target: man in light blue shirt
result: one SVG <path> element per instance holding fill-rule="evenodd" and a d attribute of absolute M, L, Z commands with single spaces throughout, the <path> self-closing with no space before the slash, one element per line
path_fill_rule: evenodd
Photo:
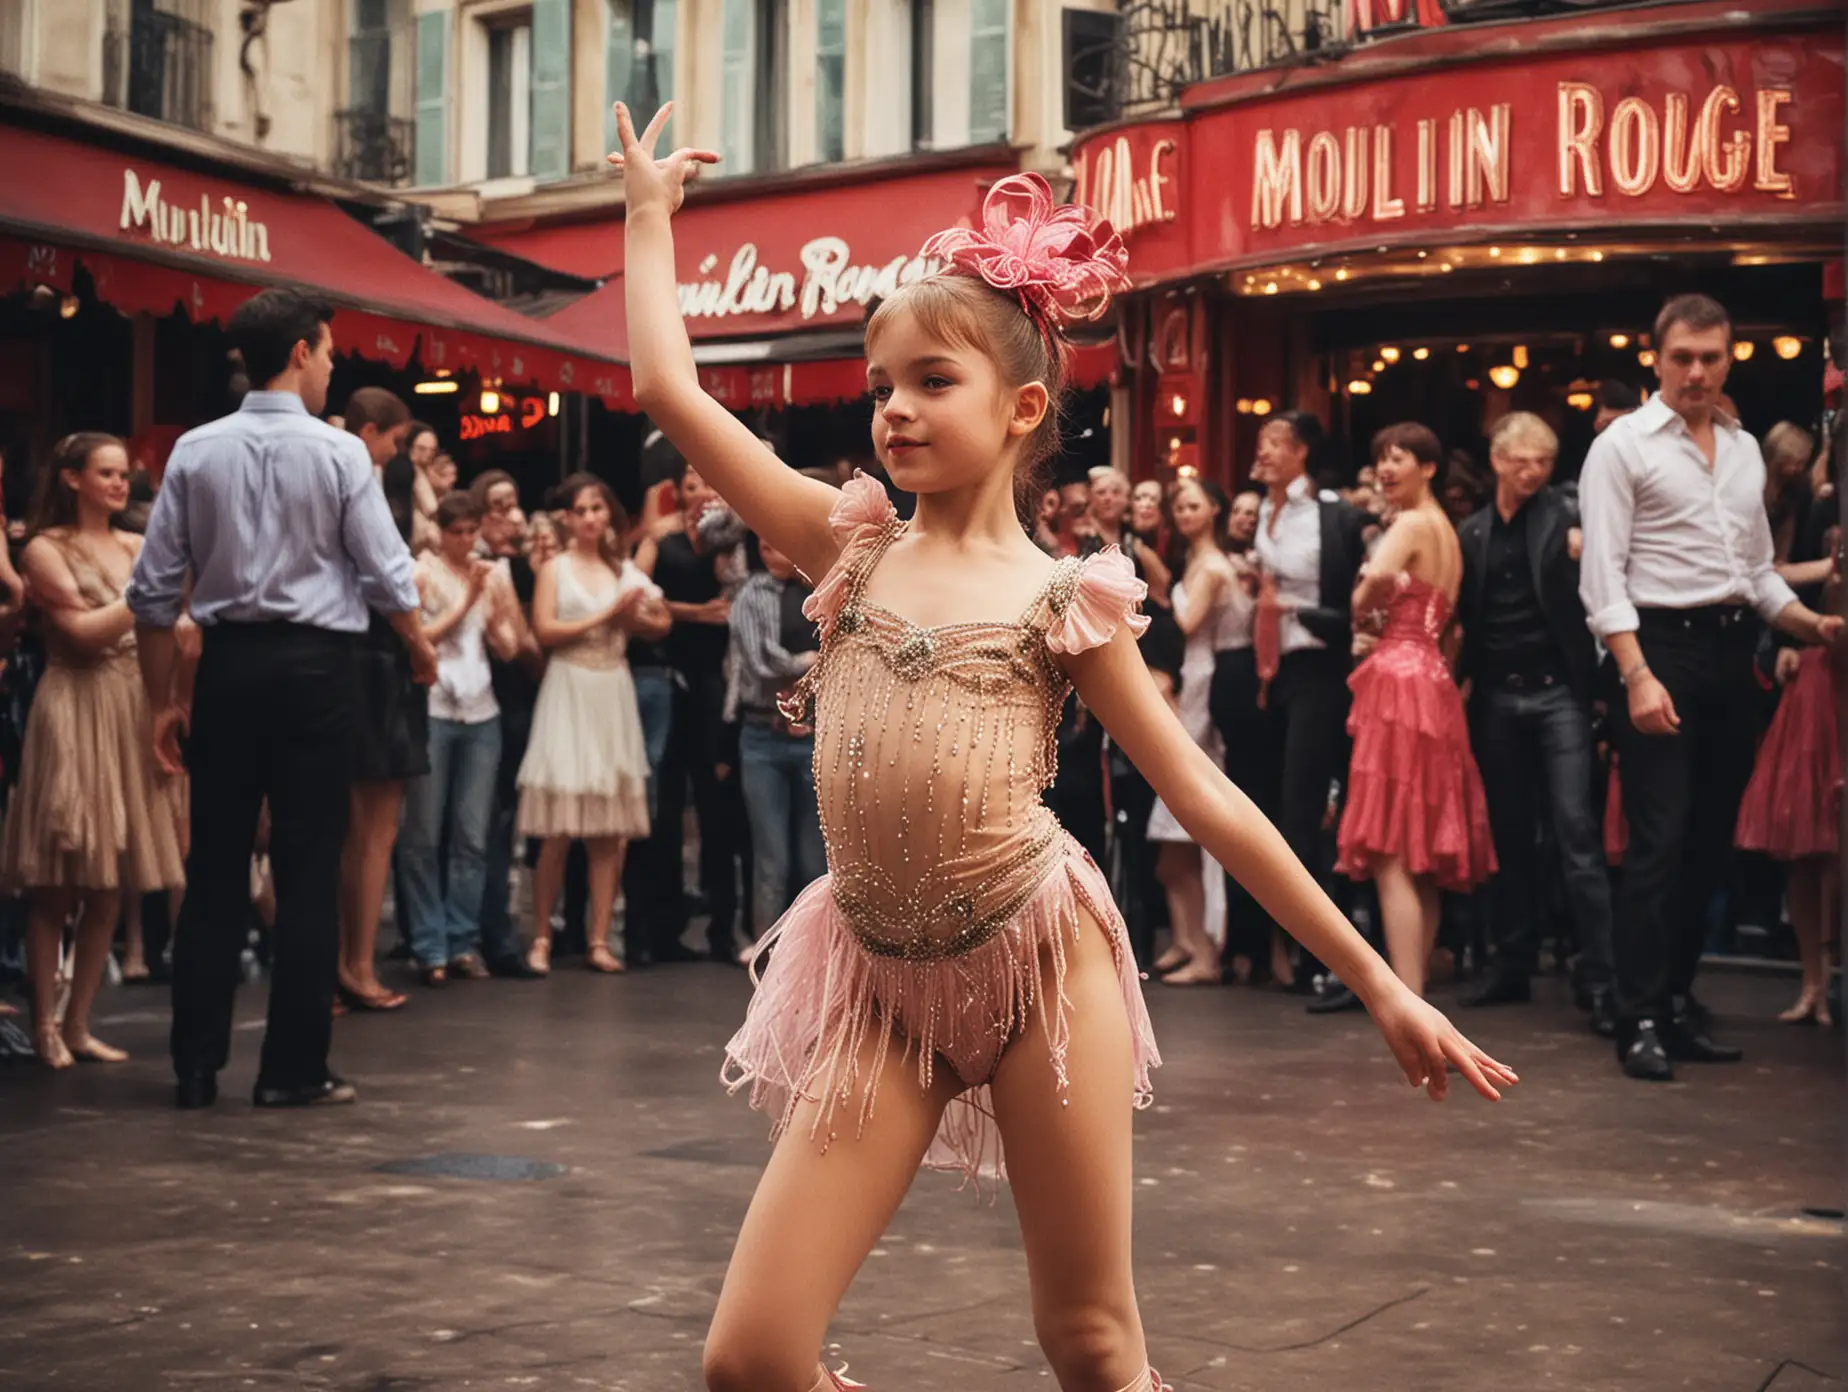
<path fill-rule="evenodd" d="M 257 390 L 233 414 L 182 436 L 171 456 L 126 597 L 135 615 L 143 677 L 153 711 L 156 756 L 170 772 L 181 769 L 181 738 L 191 731 L 183 762 L 193 781 L 187 904 L 175 947 L 172 1047 L 181 1108 L 210 1105 L 228 1053 L 238 960 L 248 915 L 249 865 L 260 809 L 268 802 L 277 899 L 273 980 L 255 1100 L 262 1107 L 354 1101 L 355 1091 L 327 1068 L 338 945 L 336 894 L 346 822 L 356 680 L 355 647 L 372 607 L 383 613 L 406 644 L 418 681 L 434 680 L 436 658 L 421 630 L 410 559 L 359 439 L 319 422 L 333 368 L 332 308 L 289 290 L 268 290 L 240 306 L 228 328 Z M 175 624 L 191 577 L 190 612 L 205 640 L 191 715 L 174 701 Z"/>

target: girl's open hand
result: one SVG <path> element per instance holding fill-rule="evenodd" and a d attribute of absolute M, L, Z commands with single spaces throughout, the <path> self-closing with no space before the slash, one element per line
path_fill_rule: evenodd
<path fill-rule="evenodd" d="M 1520 1081 L 1514 1071 L 1491 1058 L 1465 1038 L 1442 1013 L 1401 986 L 1390 998 L 1372 1010 L 1377 1025 L 1410 1083 L 1425 1088 L 1432 1101 L 1443 1101 L 1448 1091 L 1447 1066 L 1452 1064 L 1485 1099 L 1500 1101 L 1498 1086 L 1512 1086 Z"/>
<path fill-rule="evenodd" d="M 627 215 L 649 207 L 659 207 L 671 216 L 682 204 L 686 184 L 697 177 L 703 165 L 718 163 L 720 156 L 715 152 L 684 147 L 657 161 L 654 150 L 672 110 L 671 100 L 658 110 L 640 137 L 636 136 L 626 103 L 616 102 L 614 108 L 621 149 L 607 157 L 610 164 L 623 172 Z"/>

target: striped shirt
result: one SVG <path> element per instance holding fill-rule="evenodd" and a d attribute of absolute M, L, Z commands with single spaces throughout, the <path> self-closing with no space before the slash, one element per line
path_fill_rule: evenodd
<path fill-rule="evenodd" d="M 778 693 L 795 682 L 807 668 L 800 652 L 792 653 L 781 646 L 782 608 L 786 586 L 801 584 L 799 580 L 779 581 L 767 572 L 753 573 L 735 594 L 730 613 L 729 675 L 724 714 L 726 721 L 736 720 L 743 711 L 767 712 L 776 708 Z"/>

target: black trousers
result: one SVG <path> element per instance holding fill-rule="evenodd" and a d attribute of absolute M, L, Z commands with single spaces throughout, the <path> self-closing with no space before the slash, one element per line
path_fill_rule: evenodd
<path fill-rule="evenodd" d="M 1484 681 L 1472 701 L 1473 741 L 1483 780 L 1499 869 L 1487 893 L 1498 971 L 1529 976 L 1537 966 L 1540 922 L 1551 876 L 1543 873 L 1542 844 L 1556 853 L 1580 950 L 1576 979 L 1585 988 L 1608 986 L 1612 979 L 1612 900 L 1594 791 L 1594 752 L 1590 710 L 1564 683 L 1516 685 Z"/>
<path fill-rule="evenodd" d="M 1277 818 L 1276 798 L 1280 795 L 1278 758 L 1264 727 L 1266 713 L 1258 709 L 1259 681 L 1255 648 L 1247 647 L 1218 652 L 1209 695 L 1209 710 L 1224 747 L 1226 776 L 1271 818 Z M 1259 964 L 1267 962 L 1273 920 L 1231 874 L 1226 875 L 1226 954 L 1242 955 Z"/>
<path fill-rule="evenodd" d="M 172 1054 L 177 1074 L 214 1073 L 227 1062 L 240 956 L 249 919 L 250 864 L 260 808 L 267 798 L 271 817 L 270 853 L 277 899 L 268 1023 L 258 1073 L 261 1086 L 306 1087 L 326 1079 L 338 947 L 337 896 L 341 851 L 346 832 L 353 731 L 355 637 L 289 624 L 217 624 L 208 628 L 197 678 L 188 763 L 191 775 L 191 833 L 187 896 L 174 947 Z"/>
<path fill-rule="evenodd" d="M 1346 724 L 1351 698 L 1347 683 L 1351 662 L 1348 653 L 1325 649 L 1306 649 L 1283 655 L 1255 731 L 1245 737 L 1258 740 L 1250 776 L 1262 781 L 1264 791 L 1257 804 L 1270 815 L 1301 862 L 1325 884 L 1329 878 L 1327 818 L 1331 786 L 1345 780 L 1349 748 Z"/>
<path fill-rule="evenodd" d="M 682 854 L 684 810 L 690 784 L 698 822 L 700 884 L 710 904 L 708 947 L 715 957 L 729 957 L 735 950 L 739 904 L 738 887 L 739 863 L 749 844 L 734 744 L 728 755 L 723 713 L 724 683 L 722 672 L 682 674 L 686 684 L 676 687 L 673 722 L 659 785 L 658 814 L 651 837 L 662 864 L 674 867 L 677 886 Z M 683 909 L 661 926 L 659 942 L 677 942 L 686 920 Z M 729 777 L 718 777 L 720 763 L 730 764 Z"/>
<path fill-rule="evenodd" d="M 1643 609 L 1637 637 L 1653 674 L 1668 690 L 1681 723 L 1678 734 L 1643 736 L 1629 723 L 1627 693 L 1613 681 L 1610 697 L 1629 838 L 1616 902 L 1615 957 L 1620 1016 L 1627 1021 L 1666 1015 L 1673 995 L 1686 993 L 1695 978 L 1704 942 L 1708 909 L 1727 874 L 1739 805 L 1753 767 L 1761 701 L 1752 667 L 1759 624 L 1748 609 L 1719 606 L 1684 610 Z"/>

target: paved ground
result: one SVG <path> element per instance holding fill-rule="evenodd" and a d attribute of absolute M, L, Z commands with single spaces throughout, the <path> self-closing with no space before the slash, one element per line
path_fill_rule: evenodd
<path fill-rule="evenodd" d="M 335 1062 L 363 1087 L 361 1106 L 307 1114 L 257 1113 L 248 1105 L 257 1036 L 240 1031 L 223 1101 L 208 1115 L 170 1110 L 160 991 L 110 992 L 99 1033 L 138 1052 L 135 1064 L 50 1075 L 25 1065 L 0 1070 L 0 1389 L 581 1389 L 694 1392 L 700 1344 L 733 1236 L 765 1153 L 763 1121 L 714 1085 L 720 1047 L 746 999 L 742 973 L 699 964 L 608 981 L 570 970 L 544 983 L 482 983 L 419 996 L 404 1015 L 342 1021 Z M 1765 1023 L 1791 989 L 1783 980 L 1717 975 L 1704 988 L 1750 1056 L 1739 1068 L 1685 1069 L 1685 1082 L 1655 1089 L 1623 1080 L 1550 983 L 1540 1005 L 1473 1016 L 1467 1025 L 1527 1080 L 1510 1104 L 1430 1106 L 1402 1086 L 1361 1017 L 1310 1021 L 1290 999 L 1256 992 L 1150 990 L 1168 1066 L 1157 1075 L 1158 1105 L 1138 1119 L 1138 1279 L 1157 1364 L 1181 1389 L 1343 1389 L 1806 1392 L 1846 1380 L 1841 1225 L 1802 1212 L 1843 1201 L 1843 1039 Z M 991 1208 L 926 1175 L 850 1295 L 833 1331 L 840 1355 L 877 1391 L 1001 1392 L 1052 1385 L 1033 1340 L 1008 1199 Z M 389 1171 L 392 1163 L 460 1152 L 561 1165 L 555 1178 L 508 1182 Z M 241 1018 L 255 1018 L 261 992 L 247 989 Z"/>

